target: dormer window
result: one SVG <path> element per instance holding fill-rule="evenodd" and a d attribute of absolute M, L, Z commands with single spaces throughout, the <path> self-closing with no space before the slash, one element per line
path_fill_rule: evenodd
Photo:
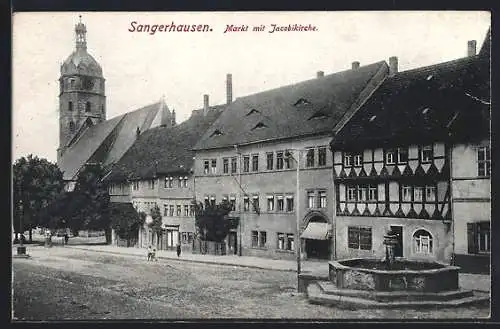
<path fill-rule="evenodd" d="M 329 114 L 327 114 L 321 110 L 320 110 L 316 112 L 307 120 L 316 119 L 323 119 L 329 116 L 327 115 Z"/>
<path fill-rule="evenodd" d="M 246 115 L 247 116 L 257 113 L 261 113 L 260 111 L 255 109 L 251 109 Z"/>
<path fill-rule="evenodd" d="M 424 115 L 428 113 L 430 109 L 430 108 L 427 107 L 422 110 L 422 114 L 424 114 Z"/>
<path fill-rule="evenodd" d="M 299 98 L 294 105 L 294 106 L 298 106 L 311 105 L 311 104 L 307 99 L 303 98 Z"/>
<path fill-rule="evenodd" d="M 216 136 L 220 136 L 224 134 L 220 131 L 222 130 L 216 129 L 211 135 L 210 137 Z"/>
<path fill-rule="evenodd" d="M 262 122 L 260 122 L 256 124 L 254 128 L 251 129 L 253 130 L 262 128 L 266 128 L 268 126 L 266 125 Z"/>
<path fill-rule="evenodd" d="M 373 115 L 369 120 L 369 122 L 373 122 L 376 118 L 376 115 Z"/>
<path fill-rule="evenodd" d="M 429 81 L 432 79 L 433 79 L 433 75 L 432 74 L 428 76 L 427 76 L 426 80 Z"/>

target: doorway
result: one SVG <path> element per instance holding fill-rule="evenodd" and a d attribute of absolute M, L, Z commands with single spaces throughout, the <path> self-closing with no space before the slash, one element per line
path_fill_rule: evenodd
<path fill-rule="evenodd" d="M 330 240 L 319 240 L 307 239 L 306 238 L 305 243 L 307 258 L 322 259 L 329 259 L 330 251 Z"/>
<path fill-rule="evenodd" d="M 228 237 L 228 242 L 229 254 L 233 254 L 236 255 L 238 251 L 237 246 L 237 233 L 232 231 L 230 231 Z"/>
<path fill-rule="evenodd" d="M 397 235 L 398 244 L 395 247 L 395 251 L 394 249 L 395 255 L 395 257 L 403 257 L 403 227 L 401 226 L 392 226 L 391 224 L 390 228 L 392 232 L 396 235 Z"/>

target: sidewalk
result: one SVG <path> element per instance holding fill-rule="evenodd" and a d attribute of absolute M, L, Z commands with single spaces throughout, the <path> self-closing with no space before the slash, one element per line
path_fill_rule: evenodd
<path fill-rule="evenodd" d="M 175 251 L 157 250 L 157 259 L 168 259 L 191 262 L 252 268 L 292 272 L 296 272 L 297 268 L 297 264 L 295 260 L 280 260 L 257 257 L 230 255 L 219 256 L 184 253 L 178 258 Z M 77 245 L 68 245 L 64 248 L 70 248 L 98 252 L 137 256 L 146 258 L 146 249 L 130 247 L 130 248 L 107 245 L 86 245 L 81 246 Z M 459 285 L 462 289 L 489 292 L 491 285 L 491 275 L 459 273 Z M 328 265 L 327 261 L 303 261 L 300 262 L 302 267 L 301 272 L 307 272 L 313 275 L 328 277 Z"/>
<path fill-rule="evenodd" d="M 226 255 L 221 256 L 186 253 L 182 253 L 178 258 L 175 251 L 157 250 L 156 255 L 158 259 L 169 259 L 183 261 L 221 265 L 244 267 L 260 269 L 284 271 L 296 272 L 298 263 L 294 260 L 280 260 L 248 256 Z M 84 246 L 72 245 L 68 245 L 64 247 L 98 252 L 102 252 L 127 255 L 132 255 L 146 258 L 147 249 L 131 247 L 130 248 L 107 245 Z M 328 274 L 328 265 L 326 261 L 303 261 L 301 263 L 301 272 L 308 272 L 317 275 L 322 275 L 326 277 Z"/>

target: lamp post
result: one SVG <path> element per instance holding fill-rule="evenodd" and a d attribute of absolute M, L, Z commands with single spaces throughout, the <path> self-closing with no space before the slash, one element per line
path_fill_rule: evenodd
<path fill-rule="evenodd" d="M 296 197 L 297 201 L 296 212 L 296 247 L 297 273 L 297 289 L 299 292 L 299 278 L 301 271 L 301 261 L 300 257 L 301 251 L 300 228 L 300 170 L 300 151 L 298 148 L 296 151 L 296 160 L 295 158 L 296 166 Z"/>
<path fill-rule="evenodd" d="M 26 255 L 26 248 L 24 245 L 24 229 L 23 220 L 24 214 L 23 203 L 22 198 L 23 200 L 22 193 L 22 189 L 21 182 L 18 182 L 18 186 L 19 204 L 19 221 L 20 243 L 18 247 L 17 248 L 17 254 L 20 255 Z"/>

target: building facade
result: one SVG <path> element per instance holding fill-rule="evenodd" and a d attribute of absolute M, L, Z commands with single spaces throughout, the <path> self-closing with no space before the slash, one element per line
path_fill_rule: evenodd
<path fill-rule="evenodd" d="M 205 203 L 217 204 L 224 200 L 231 201 L 234 209 L 230 216 L 238 218 L 239 225 L 230 232 L 226 242 L 228 251 L 233 254 L 287 259 L 296 258 L 297 245 L 300 240 L 301 258 L 333 259 L 334 241 L 332 234 L 333 213 L 332 158 L 328 146 L 332 128 L 350 114 L 375 88 L 387 73 L 387 65 L 383 62 L 361 67 L 355 62 L 352 69 L 326 76 L 320 71 L 315 79 L 236 99 L 201 138 L 194 148 L 196 153 L 194 166 L 196 199 Z"/>
<path fill-rule="evenodd" d="M 335 227 L 337 258 L 366 257 L 385 258 L 384 235 L 390 231 L 398 236 L 399 242 L 396 248 L 396 256 L 408 259 L 421 259 L 460 264 L 464 258 L 489 259 L 490 188 L 489 113 L 489 57 L 475 52 L 475 42 L 468 42 L 468 57 L 436 65 L 398 73 L 395 59 L 390 63 L 391 73 L 367 101 L 335 135 L 331 144 L 333 156 L 336 214 Z"/>

